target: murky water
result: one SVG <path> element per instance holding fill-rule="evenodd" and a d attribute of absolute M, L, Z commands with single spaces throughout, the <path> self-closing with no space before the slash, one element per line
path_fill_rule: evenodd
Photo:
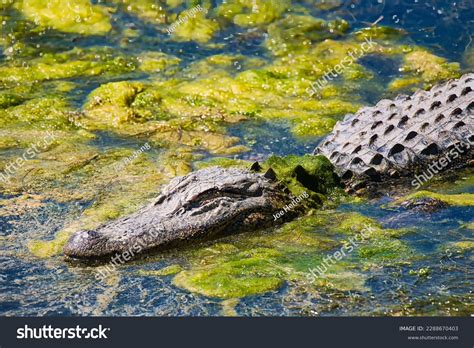
<path fill-rule="evenodd" d="M 414 78 L 399 70 L 404 58 L 402 45 L 426 49 L 447 62 L 459 63 L 456 73 L 472 70 L 474 19 L 472 1 L 449 2 L 445 1 L 327 1 L 330 10 L 309 0 L 294 2 L 274 19 L 257 26 L 222 25 L 207 42 L 172 39 L 144 15 L 107 1 L 97 6 L 109 6 L 113 22 L 110 34 L 89 36 L 53 29 L 38 34 L 33 29 L 23 34 L 13 25 L 2 26 L 2 37 L 9 37 L 0 46 L 1 74 L 20 74 L 22 70 L 7 70 L 14 66 L 52 63 L 33 60 L 77 48 L 110 47 L 115 54 L 132 60 L 146 52 L 160 52 L 180 58 L 178 63 L 157 69 L 136 68 L 104 73 L 81 73 L 55 78 L 56 71 L 39 80 L 0 78 L 1 93 L 19 95 L 23 101 L 2 106 L 1 122 L 3 138 L 30 139 L 32 130 L 41 131 L 50 126 L 48 114 L 39 120 L 32 117 L 19 124 L 12 115 L 20 119 L 31 111 L 16 108 L 46 96 L 67 99 L 69 116 L 84 113 L 87 133 L 74 140 L 60 140 L 58 147 L 46 151 L 16 174 L 13 188 L 4 186 L 1 194 L 0 315 L 235 315 L 466 315 L 473 312 L 473 206 L 451 206 L 434 213 L 408 211 L 391 204 L 391 196 L 360 203 L 344 197 L 342 205 L 332 204 L 321 214 L 331 220 L 318 224 L 306 216 L 292 226 L 246 234 L 155 255 L 117 267 L 104 281 L 96 281 L 97 267 L 67 263 L 52 242 L 32 248 L 32 241 L 56 241 L 58 233 L 77 222 L 97 224 L 133 210 L 157 194 L 160 184 L 216 158 L 263 161 L 271 155 L 310 154 L 327 130 L 314 126 L 306 133 L 308 118 L 327 117 L 335 121 L 351 109 L 401 92 L 410 93 L 412 85 L 390 90 L 389 86 L 396 78 Z M 403 30 L 403 36 L 385 45 L 402 51 L 403 55 L 371 54 L 359 59 L 362 79 L 345 77 L 333 84 L 339 89 L 335 96 L 349 105 L 330 111 L 299 107 L 308 98 L 297 94 L 307 88 L 290 85 L 301 79 L 315 80 L 301 61 L 277 64 L 280 58 L 313 54 L 300 47 L 279 56 L 267 48 L 267 26 L 293 13 L 331 20 L 344 17 L 351 28 L 343 34 L 329 37 L 336 42 L 352 42 L 352 33 L 373 23 Z M 155 103 L 166 106 L 156 110 L 145 101 L 145 111 L 134 105 L 104 110 L 85 106 L 91 100 L 88 96 L 105 83 L 138 80 L 146 91 L 161 93 Z M 384 234 L 357 247 L 315 284 L 308 282 L 309 269 L 320 266 L 323 258 L 336 252 L 355 232 L 334 223 L 353 220 L 354 215 L 372 218 Z M 426 188 L 443 193 L 474 193 L 471 169 L 457 174 L 455 182 L 441 180 Z M 152 143 L 152 149 L 118 175 L 109 168 L 147 142 Z M 123 128 L 101 124 L 105 114 L 121 115 L 131 110 L 136 122 L 123 121 Z M 27 146 L 1 146 L 1 166 L 21 155 Z M 171 127 L 179 123 L 181 137 L 159 138 L 154 122 Z M 156 271 L 179 264 L 182 273 L 159 276 Z M 224 85 L 244 79 L 244 83 L 228 95 Z M 216 66 L 203 61 L 231 54 Z M 72 130 L 59 124 L 56 129 L 72 139 Z M 196 4 L 184 2 L 171 12 L 177 13 Z M 248 71 L 272 73 L 251 78 L 241 73 Z M 225 115 L 219 120 L 205 118 L 207 112 Z M 426 74 L 416 84 L 437 82 Z M 296 80 L 273 80 L 278 74 L 290 76 Z M 9 12 L 3 8 L 10 22 L 20 21 Z M 204 2 L 212 8 L 222 5 L 221 1 Z M 248 151 L 229 150 L 244 144 Z M 311 39 L 313 47 L 323 40 Z M 201 283 L 196 277 L 210 279 Z M 252 281 L 253 289 L 244 286 Z M 208 140 L 203 134 L 216 136 Z"/>

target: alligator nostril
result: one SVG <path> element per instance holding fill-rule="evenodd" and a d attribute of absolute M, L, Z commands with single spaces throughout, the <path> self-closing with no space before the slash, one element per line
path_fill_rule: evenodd
<path fill-rule="evenodd" d="M 86 232 L 88 236 L 88 237 L 92 237 L 94 238 L 98 237 L 98 235 L 97 231 L 91 230 L 87 230 Z"/>

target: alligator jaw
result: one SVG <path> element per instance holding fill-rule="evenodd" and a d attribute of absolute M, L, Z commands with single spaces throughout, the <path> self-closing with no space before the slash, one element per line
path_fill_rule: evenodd
<path fill-rule="evenodd" d="M 288 202 L 288 196 L 277 182 L 260 174 L 238 169 L 225 169 L 214 167 L 194 172 L 186 176 L 173 179 L 162 191 L 161 195 L 151 204 L 131 215 L 105 224 L 92 231 L 79 231 L 72 235 L 64 248 L 65 256 L 76 259 L 99 259 L 118 254 L 126 254 L 133 257 L 149 251 L 178 245 L 192 241 L 210 239 L 229 234 L 249 231 L 266 227 L 276 223 L 280 223 L 294 216 L 295 212 L 290 212 L 276 222 L 273 215 Z"/>

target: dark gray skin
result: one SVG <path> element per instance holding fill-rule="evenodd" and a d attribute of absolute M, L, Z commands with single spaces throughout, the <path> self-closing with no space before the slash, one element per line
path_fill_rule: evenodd
<path fill-rule="evenodd" d="M 78 259 L 101 258 L 128 251 L 134 255 L 155 249 L 169 247 L 191 241 L 215 238 L 226 235 L 265 228 L 275 223 L 273 215 L 291 201 L 290 196 L 275 179 L 272 173 L 262 174 L 240 169 L 225 169 L 213 167 L 194 172 L 186 176 L 174 178 L 168 185 L 164 187 L 161 194 L 154 202 L 131 215 L 105 224 L 92 231 L 79 231 L 72 236 L 64 248 L 64 252 L 67 256 Z M 294 216 L 295 212 L 286 213 L 284 218 L 278 219 L 278 224 Z"/>
<path fill-rule="evenodd" d="M 163 190 L 155 202 L 131 215 L 105 224 L 92 231 L 80 231 L 74 234 L 64 247 L 64 253 L 71 258 L 92 259 L 127 253 L 135 256 L 155 249 L 174 246 L 189 242 L 260 229 L 295 218 L 300 211 L 293 209 L 275 221 L 274 215 L 293 199 L 288 190 L 282 186 L 272 172 L 261 174 L 249 170 L 225 169 L 215 167 L 194 172 L 186 176 L 173 179 Z M 393 100 L 383 100 L 373 107 L 362 109 L 354 115 L 348 115 L 320 145 L 314 152 L 327 156 L 334 166 L 337 173 L 350 184 L 360 178 L 367 180 L 383 180 L 395 176 L 412 175 L 418 171 L 427 170 L 432 163 L 464 144 L 464 149 L 445 169 L 454 166 L 463 167 L 472 159 L 474 147 L 465 144 L 474 143 L 474 91 L 474 74 L 467 74 L 460 78 L 434 87 L 429 91 L 419 91 L 410 97 L 400 96 Z"/>

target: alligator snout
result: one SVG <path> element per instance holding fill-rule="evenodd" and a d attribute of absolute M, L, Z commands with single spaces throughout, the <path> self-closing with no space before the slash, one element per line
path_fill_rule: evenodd
<path fill-rule="evenodd" d="M 92 231 L 79 231 L 72 236 L 64 247 L 64 252 L 67 256 L 78 259 L 102 258 L 125 253 L 133 256 L 154 249 L 174 246 L 191 241 L 209 239 L 224 235 L 243 232 L 267 227 L 274 223 L 274 214 L 288 202 L 288 196 L 277 181 L 270 176 L 240 169 L 225 169 L 214 167 L 197 171 L 183 177 L 176 178 L 163 188 L 158 198 L 152 203 L 133 214 L 105 224 Z"/>
<path fill-rule="evenodd" d="M 96 231 L 90 230 L 82 230 L 75 233 L 68 241 L 64 247 L 63 251 L 67 255 L 74 258 L 79 258 L 98 257 L 105 256 L 109 253 L 105 252 L 107 248 L 107 239 L 102 235 Z"/>

